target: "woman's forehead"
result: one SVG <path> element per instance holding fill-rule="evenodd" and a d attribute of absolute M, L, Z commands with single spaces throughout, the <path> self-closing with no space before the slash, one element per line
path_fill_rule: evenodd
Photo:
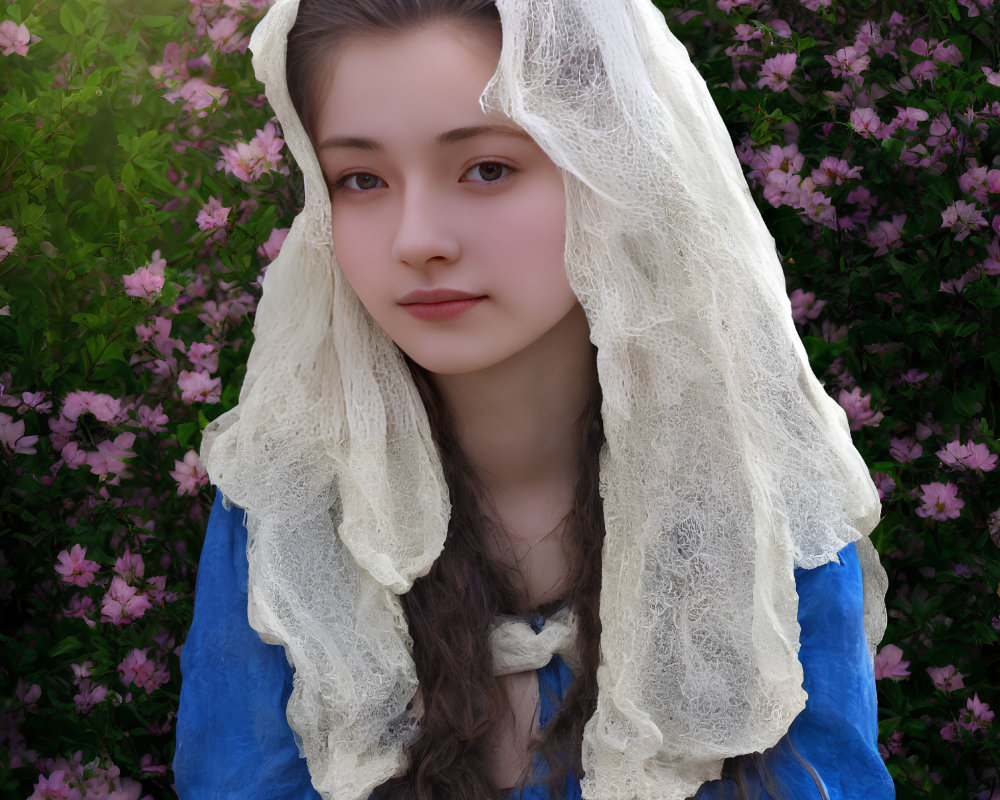
<path fill-rule="evenodd" d="M 520 130 L 498 112 L 485 112 L 479 100 L 495 71 L 499 55 L 499 43 L 490 42 L 483 34 L 471 35 L 471 26 L 435 24 L 392 36 L 356 37 L 345 41 L 329 61 L 327 77 L 320 94 L 315 135 L 316 142 L 345 144 L 347 139 L 377 143 L 386 135 L 436 139 L 443 144 L 487 131 L 516 133 Z"/>
<path fill-rule="evenodd" d="M 477 104 L 497 69 L 501 46 L 500 37 L 482 27 L 464 21 L 451 19 L 428 22 L 400 32 L 389 32 L 383 35 L 360 34 L 348 37 L 336 45 L 324 60 L 321 73 L 314 82 L 317 92 L 317 109 L 330 100 L 331 91 L 336 90 L 337 97 L 370 109 L 390 94 L 396 96 L 401 92 L 416 93 L 421 100 L 448 91 L 451 97 L 460 82 L 465 95 L 473 94 Z M 475 85 L 455 79 L 475 77 Z"/>

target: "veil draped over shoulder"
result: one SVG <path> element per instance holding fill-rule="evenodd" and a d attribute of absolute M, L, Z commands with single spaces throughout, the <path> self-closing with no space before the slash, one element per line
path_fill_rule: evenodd
<path fill-rule="evenodd" d="M 566 267 L 596 345 L 607 444 L 601 455 L 601 488 L 606 518 L 600 610 L 602 627 L 598 709 L 585 730 L 583 797 L 597 800 L 682 800 L 719 775 L 723 759 L 773 746 L 804 706 L 793 568 L 820 566 L 856 539 L 866 578 L 866 631 L 873 648 L 885 628 L 885 575 L 867 536 L 878 520 L 880 502 L 867 470 L 852 444 L 844 413 L 814 378 L 794 327 L 775 245 L 754 205 L 725 127 L 698 72 L 649 0 L 497 0 L 504 36 L 499 66 L 482 99 L 526 130 L 562 171 L 567 199 Z M 448 491 L 421 401 L 396 345 L 370 319 L 338 268 L 332 244 L 329 196 L 316 156 L 290 101 L 285 81 L 285 40 L 296 16 L 298 0 L 278 0 L 252 36 L 253 63 L 305 180 L 305 204 L 267 276 L 255 323 L 255 340 L 238 406 L 207 427 L 201 452 L 210 476 L 229 501 L 245 509 L 249 536 L 249 619 L 264 641 L 283 645 L 296 673 L 287 715 L 303 749 L 315 787 L 328 800 L 360 800 L 406 766 L 406 747 L 418 725 L 407 706 L 418 687 L 400 595 L 428 570 L 444 545 L 449 514 Z"/>

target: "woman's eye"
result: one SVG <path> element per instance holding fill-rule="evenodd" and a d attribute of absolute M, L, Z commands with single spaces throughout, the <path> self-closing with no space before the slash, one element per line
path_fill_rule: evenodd
<path fill-rule="evenodd" d="M 465 174 L 464 178 L 476 182 L 494 182 L 498 180 L 511 172 L 511 168 L 503 164 L 495 162 L 484 162 L 471 167 Z"/>
<path fill-rule="evenodd" d="M 336 188 L 345 188 L 358 191 L 365 191 L 377 188 L 385 184 L 382 180 L 373 174 L 367 173 L 353 173 L 343 176 L 336 184 Z"/>

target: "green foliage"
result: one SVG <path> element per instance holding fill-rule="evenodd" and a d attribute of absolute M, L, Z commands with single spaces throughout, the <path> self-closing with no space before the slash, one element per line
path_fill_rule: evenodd
<path fill-rule="evenodd" d="M 121 3 L 75 0 L 49 4 L 20 0 L 7 5 L 5 18 L 26 27 L 32 36 L 27 55 L 15 53 L 0 59 L 0 222 L 18 241 L 0 262 L 0 511 L 0 601 L 3 605 L 0 724 L 0 795 L 27 797 L 40 777 L 34 759 L 62 757 L 74 774 L 138 795 L 173 797 L 169 769 L 180 680 L 178 653 L 192 614 L 193 581 L 211 493 L 194 454 L 204 424 L 235 403 L 250 342 L 250 321 L 264 259 L 257 252 L 295 201 L 282 174 L 264 174 L 250 187 L 219 168 L 220 148 L 249 138 L 270 119 L 242 49 L 205 36 L 207 26 L 231 10 L 221 5 L 198 12 L 184 1 Z M 98 571 L 72 584 L 56 570 L 76 544 Z M 199 226 L 198 213 L 213 196 L 232 211 L 220 226 Z M 127 291 L 126 279 L 144 267 L 163 274 L 160 288 Z M 184 372 L 221 380 L 223 385 L 184 397 Z M 113 619 L 123 584 L 148 608 Z M 239 10 L 240 36 L 246 37 L 262 9 Z M 138 665 L 146 656 L 150 673 L 130 674 L 127 664 Z M 190 94 L 199 81 L 225 91 Z"/>
<path fill-rule="evenodd" d="M 989 471 L 947 464 L 937 453 L 953 442 L 974 442 L 997 454 L 999 337 L 994 323 L 1000 270 L 1000 87 L 990 84 L 980 66 L 997 71 L 996 9 L 969 16 L 969 3 L 840 3 L 812 13 L 795 1 L 761 5 L 753 0 L 726 12 L 708 3 L 660 2 L 676 32 L 689 45 L 731 131 L 760 207 L 784 259 L 790 292 L 809 292 L 826 305 L 798 318 L 812 366 L 855 421 L 855 442 L 884 492 L 883 519 L 873 536 L 889 575 L 889 624 L 880 658 L 891 661 L 889 645 L 900 647 L 909 676 L 880 679 L 881 740 L 901 798 L 995 797 L 1000 756 L 995 723 L 942 732 L 956 720 L 969 722 L 969 703 L 981 700 L 996 709 L 1000 574 L 1000 486 Z M 924 486 L 950 483 L 965 506 L 937 520 L 922 500 Z M 827 59 L 850 44 L 871 60 L 853 76 L 837 77 Z M 861 174 L 828 186 L 810 183 L 826 157 L 842 159 Z M 766 83 L 766 62 L 782 52 L 798 56 L 785 90 Z M 949 227 L 942 217 L 958 201 L 968 202 L 984 215 L 985 224 Z M 965 688 L 937 689 L 926 669 L 953 665 L 963 675 Z M 842 393 L 857 386 L 882 418 L 855 416 Z M 997 180 L 977 196 L 958 180 L 977 165 Z M 850 113 L 873 108 L 882 126 L 875 136 L 859 134 Z M 911 129 L 891 122 L 908 106 L 928 113 Z M 920 41 L 955 45 L 961 60 L 950 64 L 947 50 L 918 53 Z M 908 85 L 904 79 L 927 60 L 936 74 Z M 860 26 L 870 20 L 885 43 L 864 43 Z M 879 225 L 904 216 L 895 238 L 879 238 Z M 921 450 L 914 459 L 903 456 L 896 445 L 909 437 Z M 782 170 L 792 176 L 789 192 L 775 190 Z M 858 198 L 865 189 L 878 199 L 868 205 Z"/>

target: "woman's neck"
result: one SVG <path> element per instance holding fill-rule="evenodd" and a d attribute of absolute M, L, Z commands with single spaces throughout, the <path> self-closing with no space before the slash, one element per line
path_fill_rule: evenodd
<path fill-rule="evenodd" d="M 521 494 L 527 487 L 554 486 L 573 487 L 577 474 L 579 438 L 578 423 L 597 381 L 593 350 L 583 309 L 576 305 L 547 335 L 512 357 L 489 368 L 472 373 L 431 376 L 449 412 L 459 444 L 480 481 L 496 504 L 504 496 Z"/>

